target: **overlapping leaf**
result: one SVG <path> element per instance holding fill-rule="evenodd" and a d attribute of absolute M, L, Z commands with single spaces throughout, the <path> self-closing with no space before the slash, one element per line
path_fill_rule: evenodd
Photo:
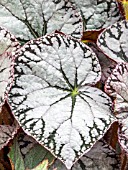
<path fill-rule="evenodd" d="M 52 34 L 30 42 L 25 45 L 20 51 L 16 59 L 15 70 L 15 80 L 9 95 L 9 102 L 13 112 L 23 128 L 27 132 L 36 138 L 36 140 L 42 144 L 53 153 L 53 154 L 64 162 L 68 169 L 70 169 L 74 162 L 78 160 L 80 156 L 89 150 L 96 141 L 102 137 L 115 119 L 111 113 L 111 109 L 112 103 L 110 98 L 100 90 L 91 86 L 96 84 L 99 80 L 101 75 L 99 62 L 98 62 L 97 58 L 90 48 L 84 44 L 72 38 L 57 34 Z"/>
<path fill-rule="evenodd" d="M 16 0 L 18 1 L 13 0 L 9 0 L 5 1 L 6 0 L 1 0 L 0 3 L 0 24 L 6 27 L 20 39 L 23 40 L 28 40 L 39 37 L 48 33 L 50 33 L 56 30 L 69 34 L 76 38 L 80 39 L 82 35 L 81 35 L 83 30 L 82 21 L 80 14 L 79 14 L 69 1 L 65 0 L 58 1 L 48 0 Z"/>
<path fill-rule="evenodd" d="M 51 164 L 52 163 L 54 159 L 53 155 L 48 151 L 40 145 L 31 137 L 22 132 L 21 131 L 15 139 L 14 137 L 13 145 L 10 150 L 9 155 L 10 160 L 12 163 L 12 167 L 15 167 L 15 170 L 35 170 L 39 168 L 42 170 L 47 170 L 46 169 L 47 165 Z M 42 169 L 41 168 L 42 166 Z M 44 166 L 44 169 L 43 168 Z"/>
<path fill-rule="evenodd" d="M 128 111 L 128 63 L 120 63 L 120 65 L 119 63 L 113 71 L 112 74 L 108 79 L 106 83 L 105 88 L 107 93 L 114 97 L 116 97 L 115 104 L 115 112 L 122 113 L 120 112 Z"/>
<path fill-rule="evenodd" d="M 111 74 L 113 69 L 115 68 L 116 64 L 116 62 L 115 62 L 110 59 L 99 49 L 95 43 L 88 43 L 89 47 L 91 47 L 94 52 L 96 53 L 99 60 L 99 62 L 101 66 L 101 74 L 102 72 L 101 77 L 102 84 L 103 83 L 105 83 L 107 79 Z"/>
<path fill-rule="evenodd" d="M 116 66 L 116 67 L 113 71 L 112 75 L 109 77 L 106 83 L 106 91 L 112 96 L 116 98 L 115 101 L 115 112 L 117 112 L 118 113 L 117 118 L 119 119 L 120 125 L 119 136 L 119 140 L 124 149 L 128 152 L 128 63 L 121 63 Z"/>
<path fill-rule="evenodd" d="M 99 37 L 97 43 L 101 50 L 109 56 L 109 57 L 117 62 L 128 62 L 128 30 L 128 22 L 126 20 L 122 20 L 124 21 L 117 22 L 102 32 Z"/>
<path fill-rule="evenodd" d="M 78 161 L 72 168 L 71 170 L 98 170 L 102 169 L 107 170 L 119 170 L 121 166 L 120 159 L 119 161 L 119 156 L 106 142 L 102 139 L 103 140 L 99 140 L 88 153 L 81 157 Z M 52 166 L 51 166 L 49 170 L 66 170 L 66 169 L 62 163 L 58 160 L 56 160 Z"/>
<path fill-rule="evenodd" d="M 5 94 L 7 94 L 12 82 L 13 76 L 14 57 L 12 55 L 15 50 L 19 47 L 19 43 L 18 42 L 12 34 L 5 29 L 1 27 L 0 28 L 0 108 L 3 104 L 5 99 Z"/>
<path fill-rule="evenodd" d="M 105 0 L 107 1 L 101 0 L 82 0 L 70 0 L 77 6 L 78 6 L 82 15 L 85 27 L 85 30 L 92 30 L 106 28 L 117 21 L 121 20 L 122 17 L 118 7 L 118 4 L 116 0 Z"/>
<path fill-rule="evenodd" d="M 119 133 L 118 137 L 119 135 L 119 142 L 122 147 L 122 149 L 126 151 L 127 155 L 128 153 L 128 111 L 126 112 L 122 112 L 121 114 L 117 115 L 117 119 L 118 117 L 120 124 Z"/>
<path fill-rule="evenodd" d="M 7 103 L 4 106 L 3 104 L 0 114 L 0 150 L 5 146 L 7 145 L 9 141 L 13 138 L 19 128 L 19 126 L 15 119 L 14 118 L 11 114 L 10 108 L 9 107 Z"/>
<path fill-rule="evenodd" d="M 6 147 L 0 150 L 0 169 L 3 170 L 7 170 L 5 169 L 9 170 L 12 170 L 11 167 L 9 159 L 7 155 L 7 147 Z"/>
<path fill-rule="evenodd" d="M 17 141 L 18 141 L 19 148 L 22 155 L 24 158 L 27 154 L 27 152 L 28 154 L 33 147 L 34 149 L 34 145 L 38 144 L 37 143 L 35 139 L 34 141 L 34 139 L 23 132 L 20 132 L 18 135 Z"/>

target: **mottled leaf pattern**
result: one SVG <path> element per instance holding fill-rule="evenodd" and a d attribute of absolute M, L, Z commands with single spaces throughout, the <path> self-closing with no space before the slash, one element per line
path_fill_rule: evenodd
<path fill-rule="evenodd" d="M 102 137 L 115 119 L 111 114 L 111 107 L 112 103 L 110 98 L 100 90 L 92 86 L 99 80 L 101 75 L 100 68 L 97 58 L 90 48 L 84 44 L 72 38 L 57 34 L 53 34 L 30 42 L 23 47 L 17 55 L 15 67 L 15 80 L 9 95 L 9 102 L 13 112 L 25 131 L 32 135 L 39 142 L 49 149 L 53 154 L 64 162 L 68 169 L 70 169 L 73 163 L 78 160 L 79 157 L 90 149 L 95 142 Z"/>
<path fill-rule="evenodd" d="M 75 163 L 71 169 L 72 170 L 98 170 L 102 169 L 107 170 L 119 170 L 121 165 L 120 163 L 119 156 L 103 139 L 97 142 L 88 153 L 81 157 L 76 164 Z M 66 170 L 66 167 L 58 160 L 56 160 L 50 168 L 49 170 Z"/>
<path fill-rule="evenodd" d="M 13 76 L 14 57 L 12 55 L 15 50 L 16 52 L 16 50 L 19 46 L 19 44 L 13 35 L 5 29 L 1 27 L 0 28 L 0 107 L 4 104 L 5 96 L 8 92 L 8 91 L 10 88 L 12 82 Z"/>
<path fill-rule="evenodd" d="M 97 56 L 99 60 L 99 62 L 101 66 L 101 74 L 102 72 L 101 77 L 101 79 L 102 83 L 106 84 L 105 83 L 107 79 L 111 74 L 113 69 L 115 68 L 116 64 L 117 63 L 107 57 L 97 46 L 95 43 L 88 43 L 87 46 L 88 44 L 90 48 L 91 47 L 93 51 L 94 51 Z"/>
<path fill-rule="evenodd" d="M 106 92 L 110 94 L 111 96 L 115 97 L 115 102 L 114 109 L 117 114 L 116 116 L 118 119 L 120 124 L 119 135 L 119 141 L 123 148 L 124 149 L 128 152 L 128 63 L 121 63 L 116 66 L 116 67 L 113 71 L 111 76 L 107 80 L 105 88 L 106 88 Z"/>
<path fill-rule="evenodd" d="M 112 25 L 101 33 L 98 39 L 97 43 L 100 49 L 107 55 L 112 59 L 116 61 L 117 62 L 128 62 L 128 47 L 127 49 L 128 43 L 128 22 L 126 20 L 122 20 L 124 21 L 116 22 L 116 23 Z"/>
<path fill-rule="evenodd" d="M 105 86 L 106 92 L 112 96 L 116 98 L 115 103 L 115 112 L 121 113 L 126 111 L 127 113 L 128 109 L 128 63 L 120 63 L 120 65 L 119 63 L 113 71 L 112 74 L 108 79 Z"/>
<path fill-rule="evenodd" d="M 121 20 L 122 17 L 118 7 L 118 4 L 116 0 L 78 0 L 70 0 L 77 6 L 78 6 L 82 15 L 85 28 L 85 30 L 92 30 L 105 28 L 109 26 L 117 21 Z"/>
<path fill-rule="evenodd" d="M 83 28 L 81 16 L 68 0 L 64 0 L 58 1 L 54 0 L 16 0 L 18 1 L 12 0 L 1 0 L 0 3 L 0 14 L 1 18 L 0 23 L 1 25 L 6 27 L 16 35 L 16 37 L 22 40 L 28 40 L 39 37 L 43 35 L 51 33 L 56 30 L 69 34 L 76 38 L 80 39 L 82 35 Z"/>

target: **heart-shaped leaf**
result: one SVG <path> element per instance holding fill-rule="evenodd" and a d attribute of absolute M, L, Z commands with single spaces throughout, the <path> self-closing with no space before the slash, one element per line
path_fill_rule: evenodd
<path fill-rule="evenodd" d="M 118 4 L 116 0 L 97 0 L 79 0 L 71 0 L 74 4 L 75 5 L 80 9 L 83 19 L 84 24 L 85 26 L 85 30 L 92 30 L 106 28 L 111 25 L 117 21 L 121 20 L 122 17 L 118 7 Z"/>
<path fill-rule="evenodd" d="M 109 57 L 117 62 L 128 62 L 128 47 L 127 49 L 128 43 L 128 21 L 124 20 L 123 21 L 117 22 L 102 32 L 99 36 L 97 43 L 100 49 Z"/>
<path fill-rule="evenodd" d="M 12 34 L 5 29 L 1 27 L 0 28 L 0 109 L 3 104 L 4 104 L 5 98 L 10 88 L 13 78 L 13 71 L 14 61 L 14 57 L 12 56 L 14 52 L 15 51 L 19 48 L 19 44 L 18 42 Z"/>
<path fill-rule="evenodd" d="M 101 75 L 99 63 L 96 56 L 90 48 L 84 44 L 72 38 L 57 34 L 52 34 L 30 42 L 23 47 L 17 55 L 15 66 L 15 80 L 9 95 L 9 102 L 13 112 L 23 128 L 23 129 L 34 137 L 57 157 L 64 162 L 68 169 L 70 169 L 74 162 L 78 160 L 84 153 L 88 151 L 97 140 L 101 138 L 110 126 L 115 120 L 115 119 L 111 113 L 112 109 L 111 110 L 112 103 L 110 98 L 102 91 L 92 86 L 98 82 Z"/>
<path fill-rule="evenodd" d="M 119 170 L 121 166 L 121 161 L 120 163 L 119 155 L 102 139 L 101 139 L 94 145 L 90 151 L 81 157 L 75 165 L 74 164 L 71 170 L 98 170 L 102 169 L 107 170 Z M 66 169 L 62 163 L 58 160 L 56 160 L 50 168 L 49 170 L 66 170 Z"/>
<path fill-rule="evenodd" d="M 9 29 L 12 33 L 16 35 L 16 37 L 22 40 L 22 41 L 27 40 L 28 40 L 39 37 L 43 35 L 51 33 L 56 30 L 69 34 L 76 38 L 81 39 L 83 28 L 82 19 L 80 15 L 77 11 L 75 7 L 73 7 L 71 3 L 67 0 L 56 1 L 54 0 L 26 0 L 28 1 L 21 0 L 16 1 L 14 0 L 9 1 L 11 0 L 4 1 L 6 0 L 1 0 L 0 3 L 0 14 L 1 18 L 0 23 L 3 27 L 4 26 Z"/>

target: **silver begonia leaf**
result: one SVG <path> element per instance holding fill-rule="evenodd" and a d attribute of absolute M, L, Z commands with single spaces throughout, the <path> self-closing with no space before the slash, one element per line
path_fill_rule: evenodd
<path fill-rule="evenodd" d="M 81 13 L 83 18 L 84 26 L 85 30 L 92 30 L 106 28 L 111 25 L 117 21 L 121 20 L 122 17 L 120 11 L 118 7 L 118 4 L 116 0 L 78 0 L 69 0 L 72 2 L 78 7 Z"/>
<path fill-rule="evenodd" d="M 51 33 L 56 30 L 69 34 L 76 38 L 81 39 L 83 28 L 82 19 L 80 15 L 77 11 L 75 7 L 67 0 L 56 1 L 54 0 L 5 0 L 1 0 L 0 3 L 0 25 L 1 25 L 9 29 L 12 33 L 16 35 L 16 37 L 22 40 L 28 40 L 39 37 L 43 35 Z"/>
<path fill-rule="evenodd" d="M 114 109 L 117 113 L 116 117 L 118 118 L 120 124 L 119 135 L 119 141 L 122 146 L 126 151 L 128 154 L 128 63 L 121 63 L 116 66 L 116 67 L 113 71 L 111 76 L 108 79 L 105 86 L 106 90 L 106 92 L 110 94 L 111 96 L 115 97 L 115 102 Z"/>
<path fill-rule="evenodd" d="M 117 62 L 128 62 L 128 47 L 127 49 L 128 43 L 128 21 L 124 20 L 121 21 L 116 23 L 112 25 L 101 33 L 99 36 L 97 43 L 100 49 L 109 57 Z"/>
<path fill-rule="evenodd" d="M 18 42 L 12 34 L 5 29 L 1 27 L 0 28 L 0 109 L 3 104 L 4 104 L 5 96 L 7 95 L 8 91 L 10 88 L 13 78 L 13 71 L 14 61 L 14 57 L 12 56 L 15 51 L 19 48 L 19 44 Z"/>
<path fill-rule="evenodd" d="M 119 159 L 119 155 L 102 139 L 97 142 L 96 143 L 89 152 L 82 156 L 77 162 L 71 169 L 72 170 L 102 170 L 100 169 L 109 170 L 119 170 L 121 166 L 121 163 Z M 53 170 L 57 169 L 58 170 L 66 170 L 65 166 L 58 160 L 56 160 L 50 168 L 49 170 Z"/>
<path fill-rule="evenodd" d="M 125 111 L 128 111 L 128 63 L 121 63 L 116 66 L 116 67 L 113 71 L 111 75 L 108 79 L 106 83 L 105 88 L 106 92 L 111 95 L 111 96 L 116 98 L 115 101 L 115 112 L 121 113 Z"/>
<path fill-rule="evenodd" d="M 97 140 L 101 138 L 110 126 L 115 120 L 114 116 L 111 113 L 112 101 L 103 91 L 91 86 L 96 84 L 99 80 L 101 76 L 100 66 L 97 58 L 91 49 L 84 44 L 70 37 L 59 34 L 53 34 L 31 41 L 23 46 L 17 55 L 15 67 L 15 80 L 9 95 L 9 101 L 12 111 L 25 131 L 33 136 L 36 140 L 42 144 L 64 163 L 68 169 L 86 152 L 90 149 Z"/>

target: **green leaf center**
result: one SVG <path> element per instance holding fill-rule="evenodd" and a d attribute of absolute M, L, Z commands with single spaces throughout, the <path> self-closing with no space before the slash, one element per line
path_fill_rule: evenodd
<path fill-rule="evenodd" d="M 78 88 L 75 87 L 72 91 L 71 94 L 72 97 L 76 97 L 79 93 Z"/>

